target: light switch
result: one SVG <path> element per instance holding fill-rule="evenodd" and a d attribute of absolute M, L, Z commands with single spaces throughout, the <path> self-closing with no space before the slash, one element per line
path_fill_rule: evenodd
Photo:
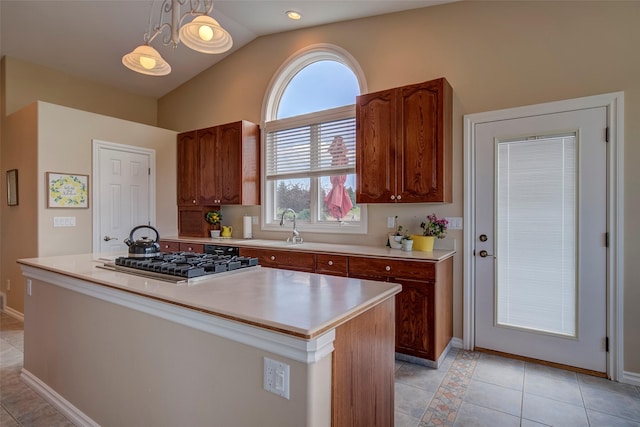
<path fill-rule="evenodd" d="M 453 230 L 462 230 L 463 226 L 463 218 L 461 217 L 447 217 L 444 219 L 447 219 L 448 223 L 448 229 Z"/>
<path fill-rule="evenodd" d="M 54 217 L 54 227 L 75 227 L 76 225 L 76 217 Z"/>

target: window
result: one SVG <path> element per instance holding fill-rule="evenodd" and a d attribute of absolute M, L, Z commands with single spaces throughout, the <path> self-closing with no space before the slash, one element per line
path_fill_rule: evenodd
<path fill-rule="evenodd" d="M 263 230 L 280 230 L 281 214 L 288 208 L 295 210 L 298 229 L 317 232 L 366 233 L 366 208 L 355 202 L 355 97 L 361 93 L 362 85 L 358 66 L 349 54 L 334 46 L 323 45 L 312 47 L 295 55 L 284 64 L 274 77 L 266 98 L 262 136 L 263 181 Z"/>

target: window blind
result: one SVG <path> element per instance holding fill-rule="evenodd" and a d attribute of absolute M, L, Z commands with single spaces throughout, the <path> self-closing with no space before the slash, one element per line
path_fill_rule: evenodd
<path fill-rule="evenodd" d="M 577 272 L 577 192 L 576 139 L 574 135 L 568 135 L 498 143 L 497 160 L 497 186 L 496 190 L 497 226 L 497 324 L 571 336 L 576 335 Z"/>
<path fill-rule="evenodd" d="M 355 116 L 341 119 L 324 122 L 320 121 L 295 126 L 267 131 L 266 140 L 266 176 L 268 180 L 347 174 L 355 172 Z"/>

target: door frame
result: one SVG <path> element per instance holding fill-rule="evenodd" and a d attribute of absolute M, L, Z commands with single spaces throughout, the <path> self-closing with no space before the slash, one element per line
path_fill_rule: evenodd
<path fill-rule="evenodd" d="M 155 224 L 156 220 L 156 184 L 155 150 L 94 139 L 92 139 L 92 172 L 93 176 L 92 195 L 92 202 L 93 210 L 92 215 L 93 227 L 92 225 L 93 233 L 92 248 L 93 252 L 99 252 L 99 247 L 98 243 L 101 236 L 99 226 L 101 213 L 99 208 L 100 204 L 98 203 L 100 199 L 99 193 L 100 183 L 100 167 L 99 154 L 101 150 L 106 149 L 117 151 L 146 155 L 149 157 L 149 165 L 150 169 L 149 178 L 149 217 L 150 225 Z"/>
<path fill-rule="evenodd" d="M 624 326 L 623 322 L 624 296 L 624 244 L 623 240 L 624 232 L 624 180 L 624 149 L 624 92 L 615 92 L 599 95 L 507 109 L 464 115 L 463 144 L 464 179 L 463 260 L 463 349 L 472 350 L 475 345 L 475 272 L 474 268 L 475 226 L 475 127 L 481 123 L 598 107 L 607 107 L 607 123 L 609 131 L 609 141 L 607 145 L 607 227 L 609 235 L 609 245 L 607 253 L 607 300 L 606 329 L 609 340 L 609 351 L 607 355 L 607 376 L 616 382 L 622 380 L 624 375 Z"/>

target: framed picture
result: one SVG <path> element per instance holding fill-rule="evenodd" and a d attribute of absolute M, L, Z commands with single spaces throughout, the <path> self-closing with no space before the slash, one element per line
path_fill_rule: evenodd
<path fill-rule="evenodd" d="M 47 172 L 47 180 L 48 208 L 88 208 L 88 175 L 71 174 Z"/>
<path fill-rule="evenodd" d="M 6 172 L 7 188 L 7 204 L 10 206 L 17 206 L 19 202 L 18 201 L 18 169 L 13 169 Z"/>

